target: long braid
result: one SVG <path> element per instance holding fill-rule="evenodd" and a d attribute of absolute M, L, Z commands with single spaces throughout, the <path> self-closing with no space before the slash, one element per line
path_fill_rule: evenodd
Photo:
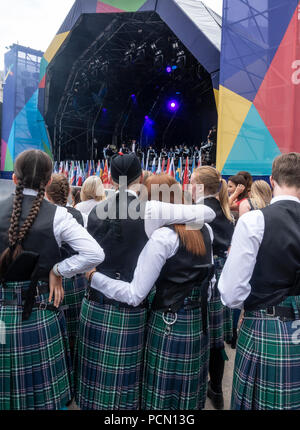
<path fill-rule="evenodd" d="M 17 239 L 17 245 L 21 245 L 30 229 L 32 226 L 39 212 L 40 208 L 41 205 L 45 195 L 45 185 L 41 184 L 37 195 L 35 199 L 28 215 L 24 223 L 20 229 Z"/>
<path fill-rule="evenodd" d="M 53 174 L 51 183 L 46 187 L 46 193 L 53 203 L 64 207 L 67 205 L 68 197 L 70 191 L 70 187 L 68 181 L 64 175 L 60 174 Z"/>
<path fill-rule="evenodd" d="M 10 226 L 8 232 L 8 246 L 0 256 L 0 280 L 2 279 L 8 267 L 11 263 L 14 258 L 16 258 L 18 251 L 16 253 L 16 247 L 19 229 L 19 223 L 21 214 L 23 198 L 23 192 L 24 188 L 23 181 L 19 179 L 16 186 L 15 196 L 13 204 L 13 209 L 10 221 Z"/>

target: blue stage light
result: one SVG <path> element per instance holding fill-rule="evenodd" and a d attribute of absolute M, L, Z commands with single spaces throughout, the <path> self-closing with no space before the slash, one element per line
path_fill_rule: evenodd
<path fill-rule="evenodd" d="M 177 111 L 179 109 L 180 105 L 178 101 L 173 99 L 171 100 L 169 100 L 167 105 L 168 109 L 169 110 L 173 112 Z"/>

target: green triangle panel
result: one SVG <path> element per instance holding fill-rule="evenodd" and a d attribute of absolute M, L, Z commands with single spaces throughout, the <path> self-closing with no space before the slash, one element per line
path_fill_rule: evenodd
<path fill-rule="evenodd" d="M 118 9 L 128 12 L 134 12 L 138 10 L 146 1 L 147 0 L 101 0 L 100 3 L 103 3 L 111 6 Z"/>
<path fill-rule="evenodd" d="M 246 118 L 236 139 L 222 171 L 223 175 L 231 175 L 235 174 L 239 171 L 249 171 L 252 175 L 265 176 L 271 174 L 273 159 L 281 153 L 271 134 L 260 116 L 254 105 L 252 105 Z"/>

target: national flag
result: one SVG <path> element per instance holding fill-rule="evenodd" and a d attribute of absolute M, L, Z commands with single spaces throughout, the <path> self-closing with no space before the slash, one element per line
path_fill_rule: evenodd
<path fill-rule="evenodd" d="M 152 173 L 155 174 L 156 172 L 156 157 L 154 157 L 152 164 Z"/>
<path fill-rule="evenodd" d="M 144 152 L 143 154 L 141 164 L 141 169 L 144 170 Z"/>
<path fill-rule="evenodd" d="M 83 182 L 83 176 L 81 167 L 79 165 L 79 171 L 77 177 L 76 185 L 78 186 L 82 186 Z"/>
<path fill-rule="evenodd" d="M 57 161 L 55 161 L 53 169 L 53 173 L 55 174 L 59 173 L 59 170 Z"/>
<path fill-rule="evenodd" d="M 182 167 L 181 158 L 180 156 L 176 172 L 175 178 L 177 182 L 181 183 L 182 171 Z"/>
<path fill-rule="evenodd" d="M 194 155 L 192 164 L 191 173 L 193 174 L 196 168 L 195 165 L 195 157 Z"/>
<path fill-rule="evenodd" d="M 86 164 L 84 172 L 85 176 L 85 179 L 89 177 L 89 161 L 87 161 Z"/>
<path fill-rule="evenodd" d="M 165 171 L 165 158 L 163 158 L 161 170 L 161 173 L 164 173 Z"/>
<path fill-rule="evenodd" d="M 69 178 L 69 167 L 68 163 L 69 164 L 67 160 L 65 163 L 64 169 L 64 173 L 67 179 Z"/>
<path fill-rule="evenodd" d="M 166 170 L 166 174 L 171 174 L 169 173 L 170 169 L 170 158 L 168 157 L 167 165 Z"/>
<path fill-rule="evenodd" d="M 187 156 L 186 161 L 183 177 L 183 188 L 185 188 L 185 186 L 189 184 L 189 160 Z"/>
<path fill-rule="evenodd" d="M 169 176 L 170 174 L 174 179 L 175 177 L 175 167 L 174 162 L 174 158 L 173 156 L 170 164 L 169 172 Z"/>
<path fill-rule="evenodd" d="M 63 174 L 64 170 L 64 165 L 63 161 L 61 161 L 59 167 L 59 174 Z"/>
<path fill-rule="evenodd" d="M 100 177 L 101 175 L 101 171 L 100 160 L 98 160 L 96 174 L 96 176 Z"/>
<path fill-rule="evenodd" d="M 148 149 L 146 161 L 146 165 L 145 170 L 148 171 L 149 167 L 149 151 Z"/>
<path fill-rule="evenodd" d="M 159 157 L 158 166 L 156 172 L 156 174 L 161 174 L 162 170 L 161 165 L 161 157 Z"/>
<path fill-rule="evenodd" d="M 102 177 L 102 181 L 104 185 L 109 183 L 108 167 L 108 163 L 106 159 L 104 169 Z"/>

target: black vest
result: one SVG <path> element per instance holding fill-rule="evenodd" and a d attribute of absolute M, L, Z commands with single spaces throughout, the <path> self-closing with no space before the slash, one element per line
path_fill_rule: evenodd
<path fill-rule="evenodd" d="M 144 213 L 143 208 L 143 203 L 138 200 L 135 196 L 127 193 L 127 202 L 121 199 L 119 192 L 110 198 L 99 203 L 91 212 L 88 219 L 88 231 L 102 247 L 105 253 L 105 259 L 99 268 L 102 273 L 110 277 L 119 279 L 131 283 L 139 255 L 148 240 L 144 226 L 144 219 L 131 219 L 128 213 L 128 207 L 133 204 Z M 109 211 L 111 215 L 116 216 L 116 219 L 99 219 L 99 210 Z"/>
<path fill-rule="evenodd" d="M 49 273 L 53 266 L 61 260 L 61 255 L 60 250 L 54 235 L 53 228 L 54 217 L 56 212 L 56 206 L 45 200 L 43 200 L 38 214 L 33 224 L 22 245 L 24 250 L 38 253 L 40 255 L 39 260 L 39 265 L 40 269 L 39 274 L 39 279 L 43 281 L 49 281 Z M 14 195 L 13 195 L 0 202 L 0 254 L 8 247 L 8 232 L 13 206 Z M 22 211 L 20 219 L 20 225 L 23 225 L 35 199 L 35 196 L 24 195 L 22 206 Z"/>
<path fill-rule="evenodd" d="M 71 246 L 65 243 L 62 243 L 61 249 L 61 256 L 62 260 L 63 260 L 70 257 L 74 255 L 78 255 L 78 252 L 73 250 Z M 72 215 L 81 226 L 85 226 L 84 225 L 83 217 L 80 211 L 70 206 L 66 206 L 67 211 Z"/>
<path fill-rule="evenodd" d="M 263 214 L 265 223 L 265 227 L 263 239 L 259 249 L 253 273 L 250 280 L 251 292 L 244 303 L 245 310 L 257 310 L 276 305 L 282 302 L 287 296 L 292 295 L 290 289 L 294 285 L 296 278 L 296 272 L 300 270 L 300 204 L 294 201 L 286 200 L 282 200 L 260 210 Z M 294 295 L 300 295 L 299 291 Z"/>
<path fill-rule="evenodd" d="M 186 250 L 181 241 L 178 250 L 175 255 L 167 260 L 161 271 L 160 275 L 155 284 L 156 286 L 156 294 L 152 306 L 153 309 L 160 309 L 169 308 L 171 305 L 182 302 L 190 293 L 194 287 L 202 285 L 200 284 L 206 276 L 206 270 L 201 266 L 211 264 L 211 241 L 208 229 L 205 225 L 201 230 L 206 248 L 206 254 L 203 256 L 197 256 Z"/>
<path fill-rule="evenodd" d="M 214 236 L 213 245 L 213 251 L 214 255 L 221 256 L 227 251 L 230 246 L 232 237 L 234 230 L 234 224 L 228 220 L 223 211 L 220 203 L 215 197 L 204 198 L 204 204 L 212 209 L 216 214 L 216 218 L 209 224 L 213 231 Z"/>

